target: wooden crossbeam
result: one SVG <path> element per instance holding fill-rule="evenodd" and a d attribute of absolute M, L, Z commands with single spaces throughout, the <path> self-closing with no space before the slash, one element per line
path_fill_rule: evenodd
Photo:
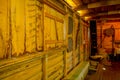
<path fill-rule="evenodd" d="M 93 14 L 87 13 L 81 16 L 94 16 L 92 17 L 97 16 L 109 15 L 120 14 L 120 10 L 115 10 L 113 11 L 103 12 L 99 13 L 95 13 Z"/>
<path fill-rule="evenodd" d="M 76 8 L 76 10 L 83 10 L 87 9 L 100 7 L 107 6 L 116 5 L 120 4 L 120 1 L 118 0 L 106 0 L 97 2 L 93 3 L 90 3 L 86 5 L 81 5 Z"/>

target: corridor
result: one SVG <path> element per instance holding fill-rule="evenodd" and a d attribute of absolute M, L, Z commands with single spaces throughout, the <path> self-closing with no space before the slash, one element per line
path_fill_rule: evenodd
<path fill-rule="evenodd" d="M 120 65 L 119 62 L 113 62 L 111 66 L 104 66 L 101 64 L 98 65 L 98 71 L 88 75 L 91 64 L 90 63 L 90 57 L 99 54 L 100 51 L 103 50 L 102 54 L 105 55 L 104 58 L 105 60 L 106 55 L 112 55 L 117 56 L 117 60 L 120 60 L 120 32 L 120 0 L 0 0 L 0 80 L 84 80 L 86 77 L 86 80 L 120 80 L 119 77 L 120 70 L 119 69 Z"/>
<path fill-rule="evenodd" d="M 98 68 L 96 72 L 92 71 L 89 71 L 89 72 L 85 80 L 120 80 L 120 62 L 112 62 L 112 65 L 111 66 L 107 66 L 100 64 L 99 63 Z"/>

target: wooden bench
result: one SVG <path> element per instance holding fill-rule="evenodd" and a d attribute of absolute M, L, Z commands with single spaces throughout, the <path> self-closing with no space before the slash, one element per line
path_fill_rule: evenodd
<path fill-rule="evenodd" d="M 88 72 L 89 68 L 89 62 L 88 61 L 84 61 L 82 62 L 71 71 L 63 80 L 84 80 L 84 79 L 86 76 Z"/>

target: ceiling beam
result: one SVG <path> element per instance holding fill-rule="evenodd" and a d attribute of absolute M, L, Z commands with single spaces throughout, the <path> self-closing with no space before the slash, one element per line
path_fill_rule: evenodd
<path fill-rule="evenodd" d="M 120 10 L 114 10 L 116 11 L 111 11 L 98 13 L 93 14 L 87 13 L 83 15 L 82 16 L 82 17 L 87 16 L 92 16 L 90 17 L 94 16 L 92 17 L 97 16 L 109 15 L 120 14 Z"/>
<path fill-rule="evenodd" d="M 86 9 L 95 8 L 106 6 L 116 5 L 120 4 L 120 0 L 104 0 L 106 1 L 101 1 L 93 3 L 90 3 L 86 5 L 81 5 L 74 9 L 77 10 L 82 10 Z"/>

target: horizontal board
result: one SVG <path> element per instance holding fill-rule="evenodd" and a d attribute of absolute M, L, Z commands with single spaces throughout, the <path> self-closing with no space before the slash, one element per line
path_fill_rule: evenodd
<path fill-rule="evenodd" d="M 53 74 L 49 77 L 48 76 L 48 80 L 53 80 L 58 77 L 59 77 L 60 74 L 63 74 L 63 70 L 61 69 L 59 70 L 58 70 Z"/>
<path fill-rule="evenodd" d="M 29 80 L 42 80 L 42 72 L 39 72 L 37 73 L 28 79 Z"/>
<path fill-rule="evenodd" d="M 49 55 L 47 59 L 50 60 L 51 60 L 64 54 L 62 53 L 64 52 L 57 52 L 53 55 Z"/>
<path fill-rule="evenodd" d="M 63 56 L 59 56 L 59 57 L 53 59 L 47 62 L 49 63 L 47 64 L 48 66 L 48 68 L 53 66 L 54 65 L 55 65 L 60 62 L 63 62 Z"/>
<path fill-rule="evenodd" d="M 0 79 L 1 79 L 5 77 L 13 74 L 27 69 L 37 65 L 41 65 L 42 67 L 41 63 L 42 65 L 41 60 L 38 60 L 41 58 L 36 58 L 34 59 L 33 59 L 26 61 L 18 63 L 11 65 L 1 68 L 0 69 L 0 76 L 1 74 Z M 41 70 L 41 67 L 40 68 Z"/>
<path fill-rule="evenodd" d="M 48 71 L 48 76 L 52 75 L 53 72 L 58 70 L 59 69 L 64 66 L 63 63 L 64 62 L 61 62 L 57 64 L 50 68 L 48 68 L 47 73 Z"/>
<path fill-rule="evenodd" d="M 3 79 L 5 80 L 25 80 L 29 78 L 31 76 L 39 72 L 41 72 L 41 65 L 35 65 L 34 67 L 26 69 L 25 70 L 14 74 L 14 75 L 9 76 L 5 78 Z"/>

